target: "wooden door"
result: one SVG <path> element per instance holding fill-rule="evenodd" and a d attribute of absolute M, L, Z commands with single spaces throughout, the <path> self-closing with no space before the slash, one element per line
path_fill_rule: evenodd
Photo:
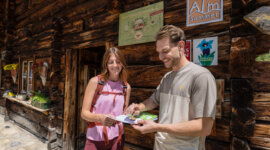
<path fill-rule="evenodd" d="M 77 121 L 76 142 L 76 149 L 79 150 L 84 149 L 85 141 L 85 135 L 87 127 L 87 125 L 86 121 L 81 118 L 81 112 L 85 90 L 88 83 L 91 78 L 101 73 L 101 67 L 102 57 L 105 51 L 105 47 L 93 47 L 95 48 L 83 49 L 79 50 L 79 56 L 78 77 L 78 95 L 77 116 Z"/>

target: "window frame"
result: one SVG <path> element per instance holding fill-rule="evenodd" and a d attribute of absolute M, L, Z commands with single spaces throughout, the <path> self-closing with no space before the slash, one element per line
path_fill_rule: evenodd
<path fill-rule="evenodd" d="M 20 91 L 24 91 L 23 90 L 28 94 L 29 94 L 33 91 L 34 87 L 33 88 L 34 83 L 33 85 L 34 81 L 34 76 L 33 72 L 32 67 L 34 63 L 34 60 L 32 59 L 26 59 L 28 60 L 23 60 L 21 66 L 22 66 L 21 75 L 20 73 L 21 81 L 21 87 Z M 24 77 L 25 79 L 24 74 L 25 64 L 27 65 L 27 69 L 26 82 L 26 88 L 24 85 Z"/>

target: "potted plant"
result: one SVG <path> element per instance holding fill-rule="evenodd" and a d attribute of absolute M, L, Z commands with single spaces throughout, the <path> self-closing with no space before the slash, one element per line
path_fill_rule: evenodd
<path fill-rule="evenodd" d="M 45 96 L 45 95 L 40 92 L 34 92 L 34 97 L 33 95 L 30 99 L 31 101 L 31 105 L 32 105 L 39 108 L 44 109 L 48 109 L 50 106 L 50 100 L 46 97 Z"/>

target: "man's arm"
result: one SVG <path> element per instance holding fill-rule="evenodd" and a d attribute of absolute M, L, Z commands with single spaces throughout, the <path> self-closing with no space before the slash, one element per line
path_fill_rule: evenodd
<path fill-rule="evenodd" d="M 157 107 L 158 105 L 149 98 L 147 99 L 141 103 L 137 104 L 134 103 L 130 105 L 127 109 L 125 113 L 128 114 L 137 114 L 137 116 L 140 112 L 145 111 L 151 110 Z"/>
<path fill-rule="evenodd" d="M 180 123 L 172 124 L 159 124 L 152 121 L 147 120 L 145 121 L 139 121 L 138 123 L 143 125 L 144 126 L 133 125 L 134 128 L 144 134 L 146 133 L 155 132 L 165 132 L 177 135 L 190 136 L 205 136 L 210 135 L 214 120 L 210 117 L 205 117 L 203 118 L 195 119 L 193 120 Z"/>

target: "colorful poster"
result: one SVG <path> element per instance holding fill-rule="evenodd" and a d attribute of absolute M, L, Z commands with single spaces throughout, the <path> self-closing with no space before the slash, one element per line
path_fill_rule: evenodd
<path fill-rule="evenodd" d="M 209 23 L 214 22 L 222 21 L 223 19 L 223 0 L 187 0 L 187 17 L 186 26 L 191 26 L 196 25 Z"/>
<path fill-rule="evenodd" d="M 119 19 L 119 41 L 118 45 L 121 46 L 135 44 L 148 42 L 155 41 L 155 38 L 156 34 L 163 25 L 163 5 L 164 7 L 163 1 L 147 6 L 130 11 L 120 14 Z"/>
<path fill-rule="evenodd" d="M 211 38 L 195 39 L 193 41 L 193 62 L 196 64 L 203 66 L 218 65 L 218 37 L 209 37 Z"/>
<path fill-rule="evenodd" d="M 185 47 L 185 52 L 184 53 L 186 57 L 190 62 L 191 58 L 190 60 L 191 54 L 191 52 L 190 54 L 191 50 L 191 40 L 186 40 Z"/>

